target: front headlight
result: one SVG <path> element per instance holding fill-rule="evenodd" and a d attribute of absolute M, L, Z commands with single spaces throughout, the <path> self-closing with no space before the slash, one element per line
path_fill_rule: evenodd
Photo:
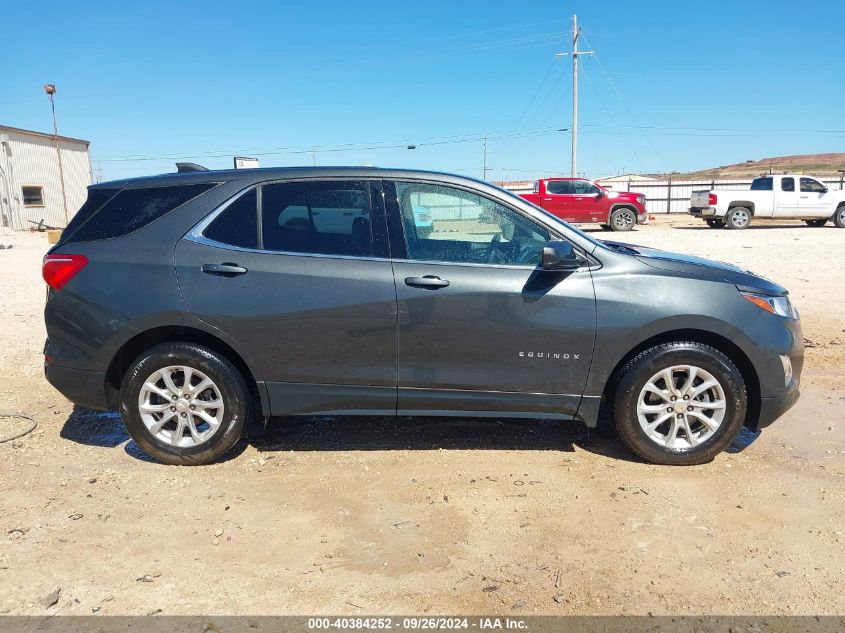
<path fill-rule="evenodd" d="M 646 197 L 644 195 L 640 195 L 637 197 L 637 201 L 642 205 L 644 205 L 646 201 Z"/>
<path fill-rule="evenodd" d="M 747 300 L 761 308 L 773 314 L 784 317 L 797 320 L 799 316 L 797 311 L 791 303 L 788 296 L 771 296 L 745 292 L 741 292 L 742 296 Z"/>

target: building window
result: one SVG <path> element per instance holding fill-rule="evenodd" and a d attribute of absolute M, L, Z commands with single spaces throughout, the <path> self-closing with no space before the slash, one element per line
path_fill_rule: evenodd
<path fill-rule="evenodd" d="M 44 206 L 43 193 L 43 188 L 40 186 L 22 186 L 23 203 L 25 207 L 39 207 Z"/>

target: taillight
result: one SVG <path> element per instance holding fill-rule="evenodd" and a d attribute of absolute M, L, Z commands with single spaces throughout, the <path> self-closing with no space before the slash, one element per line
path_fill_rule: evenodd
<path fill-rule="evenodd" d="M 63 254 L 48 254 L 43 258 L 42 273 L 43 279 L 53 290 L 58 291 L 80 271 L 86 266 L 89 260 L 85 255 Z"/>
<path fill-rule="evenodd" d="M 710 206 L 716 206 L 717 202 L 717 195 L 713 193 L 709 193 L 708 200 L 709 207 Z"/>

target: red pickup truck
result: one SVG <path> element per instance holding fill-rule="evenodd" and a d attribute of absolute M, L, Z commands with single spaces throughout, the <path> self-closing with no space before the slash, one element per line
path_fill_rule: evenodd
<path fill-rule="evenodd" d="M 642 194 L 631 192 L 616 192 L 610 191 L 591 181 L 578 178 L 551 178 L 535 181 L 532 193 L 520 194 L 525 199 L 564 220 L 575 223 L 598 222 L 604 227 L 619 231 L 627 231 L 633 229 L 636 224 L 644 224 L 648 221 L 645 207 L 646 197 Z"/>

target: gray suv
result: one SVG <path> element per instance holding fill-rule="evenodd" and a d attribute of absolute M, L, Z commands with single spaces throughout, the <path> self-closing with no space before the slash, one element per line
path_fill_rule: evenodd
<path fill-rule="evenodd" d="M 521 198 L 489 184 L 459 176 L 417 171 L 340 167 L 191 172 L 97 184 L 44 261 L 43 276 L 47 283 L 45 369 L 48 380 L 71 401 L 94 409 L 118 409 L 131 436 L 149 455 L 169 464 L 204 464 L 222 456 L 237 442 L 250 416 L 288 416 L 313 414 L 518 417 L 580 420 L 590 427 L 611 419 L 623 441 L 642 458 L 660 464 L 695 464 L 709 461 L 729 444 L 743 425 L 755 430 L 767 426 L 796 402 L 803 355 L 800 322 L 784 288 L 734 266 L 590 237 Z"/>

